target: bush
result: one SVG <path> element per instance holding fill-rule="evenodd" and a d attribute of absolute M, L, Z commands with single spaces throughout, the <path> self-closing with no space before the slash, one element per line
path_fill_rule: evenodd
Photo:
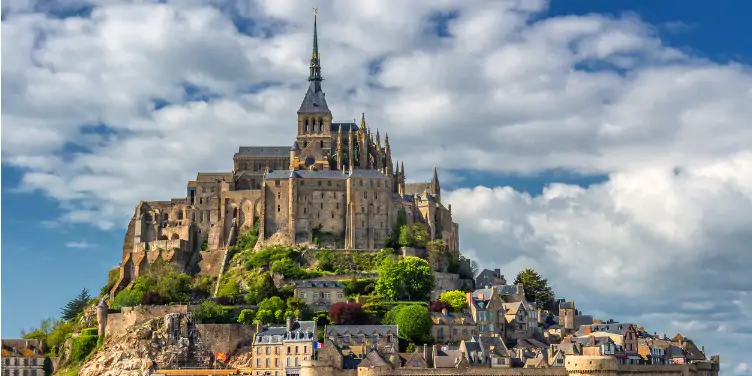
<path fill-rule="evenodd" d="M 365 323 L 367 318 L 360 303 L 340 302 L 332 305 L 329 312 L 329 316 L 332 322 L 337 325 L 359 325 Z"/>
<path fill-rule="evenodd" d="M 210 300 L 206 300 L 197 307 L 192 315 L 202 323 L 224 323 L 229 321 L 229 309 L 224 308 L 215 302 Z"/>
<path fill-rule="evenodd" d="M 341 280 L 342 283 L 345 284 L 345 296 L 358 295 L 367 295 L 371 294 L 375 291 L 376 279 L 370 278 L 361 278 L 359 279 L 354 278 L 347 280 Z"/>
<path fill-rule="evenodd" d="M 252 324 L 255 319 L 256 314 L 254 310 L 248 309 L 243 309 L 240 313 L 237 320 L 238 323 L 248 325 Z"/>
<path fill-rule="evenodd" d="M 86 328 L 82 330 L 81 335 L 84 336 L 94 336 L 98 335 L 98 328 L 96 327 L 92 327 L 90 328 Z"/>
<path fill-rule="evenodd" d="M 164 299 L 157 293 L 155 292 L 151 292 L 151 291 L 146 293 L 142 296 L 141 303 L 143 305 L 158 305 L 163 304 Z"/>
<path fill-rule="evenodd" d="M 97 335 L 81 335 L 72 339 L 71 351 L 69 359 L 72 364 L 77 364 L 84 361 L 94 350 L 96 348 L 99 336 Z"/>
<path fill-rule="evenodd" d="M 429 306 L 429 310 L 433 312 L 440 312 L 444 309 L 451 310 L 451 306 L 446 302 L 439 300 L 435 301 L 432 301 Z"/>
<path fill-rule="evenodd" d="M 118 293 L 113 300 L 112 307 L 114 309 L 119 309 L 125 307 L 136 306 L 140 304 L 142 299 L 145 292 L 129 289 L 125 289 L 118 292 Z"/>
<path fill-rule="evenodd" d="M 431 319 L 430 314 L 425 307 L 418 305 L 407 305 L 400 309 L 396 316 L 396 323 L 399 327 L 399 336 L 413 343 L 425 343 L 431 341 L 431 330 L 433 323 Z"/>
<path fill-rule="evenodd" d="M 451 307 L 453 311 L 458 312 L 463 312 L 467 307 L 466 297 L 466 293 L 462 291 L 456 290 L 451 291 L 446 291 L 440 294 L 439 300 L 446 303 Z"/>

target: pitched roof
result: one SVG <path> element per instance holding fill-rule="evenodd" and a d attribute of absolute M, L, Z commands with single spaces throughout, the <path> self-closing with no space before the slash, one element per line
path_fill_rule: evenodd
<path fill-rule="evenodd" d="M 241 146 L 235 156 L 244 157 L 289 157 L 290 146 Z"/>
<path fill-rule="evenodd" d="M 358 366 L 359 367 L 365 367 L 369 368 L 378 367 L 383 367 L 385 366 L 390 367 L 389 363 L 386 362 L 376 350 L 370 350 Z"/>
<path fill-rule="evenodd" d="M 369 335 L 376 333 L 380 336 L 385 336 L 390 332 L 397 337 L 398 333 L 398 325 L 327 325 L 327 337 L 336 334 L 343 335 L 348 333 L 352 335 L 360 334 Z"/>
<path fill-rule="evenodd" d="M 321 89 L 320 82 L 311 82 L 298 111 L 300 113 L 308 113 L 325 114 L 330 112 L 325 97 L 325 93 Z"/>
<path fill-rule="evenodd" d="M 431 318 L 435 326 L 436 325 L 448 325 L 452 324 L 467 325 L 474 325 L 475 323 L 473 319 L 470 315 L 459 313 L 449 312 L 448 311 L 446 315 L 441 312 L 431 312 Z"/>
<path fill-rule="evenodd" d="M 346 288 L 345 284 L 339 281 L 334 281 L 312 280 L 299 280 L 294 282 L 296 287 L 309 288 Z"/>
<path fill-rule="evenodd" d="M 483 336 L 478 337 L 478 342 L 484 353 L 489 356 L 494 357 L 499 356 L 503 357 L 510 356 L 509 351 L 503 340 L 499 337 Z"/>

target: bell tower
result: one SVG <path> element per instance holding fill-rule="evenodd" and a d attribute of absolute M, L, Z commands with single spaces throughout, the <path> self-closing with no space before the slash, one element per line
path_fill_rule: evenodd
<path fill-rule="evenodd" d="M 331 127 L 332 115 L 327 103 L 322 87 L 321 61 L 318 47 L 317 30 L 317 8 L 313 8 L 314 21 L 313 36 L 313 46 L 309 69 L 309 86 L 302 103 L 297 113 L 298 125 L 297 141 L 300 148 L 300 159 L 303 168 L 328 169 L 334 137 Z"/>

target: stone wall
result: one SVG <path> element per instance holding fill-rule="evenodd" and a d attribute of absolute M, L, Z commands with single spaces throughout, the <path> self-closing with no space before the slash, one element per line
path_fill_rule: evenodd
<path fill-rule="evenodd" d="M 107 315 L 106 336 L 110 336 L 124 333 L 130 327 L 141 324 L 151 319 L 161 317 L 171 313 L 176 313 L 187 314 L 187 305 L 157 305 L 155 306 L 144 306 L 126 307 L 122 308 L 121 313 L 111 313 Z"/>
<path fill-rule="evenodd" d="M 196 327 L 204 347 L 214 352 L 219 352 L 231 354 L 241 347 L 251 345 L 255 332 L 254 326 L 237 324 L 197 324 Z"/>
<path fill-rule="evenodd" d="M 199 256 L 200 258 L 198 263 L 199 267 L 199 273 L 203 275 L 217 276 L 219 275 L 223 265 L 226 248 L 220 248 L 218 249 L 214 249 L 210 251 L 199 251 Z"/>

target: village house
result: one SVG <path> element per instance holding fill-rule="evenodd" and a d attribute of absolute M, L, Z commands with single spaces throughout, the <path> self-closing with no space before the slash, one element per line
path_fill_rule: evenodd
<path fill-rule="evenodd" d="M 475 322 L 471 316 L 465 313 L 448 312 L 445 308 L 440 312 L 431 312 L 431 318 L 433 322 L 432 333 L 433 337 L 437 343 L 458 343 L 463 340 L 468 340 L 477 334 L 477 327 Z"/>
<path fill-rule="evenodd" d="M 315 310 L 328 310 L 333 304 L 347 301 L 345 294 L 345 287 L 344 283 L 337 281 L 299 280 L 295 282 L 294 296 L 299 298 Z"/>
<path fill-rule="evenodd" d="M 397 353 L 399 348 L 398 344 L 398 329 L 397 325 L 328 325 L 325 330 L 327 338 L 340 348 L 343 355 L 347 356 L 352 353 L 354 357 L 362 358 L 372 349 L 387 353 Z"/>
<path fill-rule="evenodd" d="M 256 375 L 282 376 L 287 375 L 298 375 L 302 361 L 311 359 L 317 339 L 316 321 L 295 321 L 291 318 L 288 318 L 285 326 L 275 326 L 263 328 L 259 323 L 252 347 L 252 351 L 255 357 L 254 370 Z"/>
<path fill-rule="evenodd" d="M 483 368 L 508 368 L 512 366 L 511 355 L 504 342 L 503 338 L 498 336 L 479 336 L 474 337 L 467 341 L 462 341 L 460 345 L 460 351 L 468 356 L 468 364 L 470 367 Z"/>
<path fill-rule="evenodd" d="M 581 339 L 588 340 L 591 336 L 597 338 L 606 337 L 610 338 L 613 342 L 623 348 L 623 351 L 615 355 L 621 364 L 638 364 L 640 359 L 638 352 L 638 338 L 639 334 L 635 325 L 628 323 L 609 322 L 604 324 L 584 325 L 580 326 L 576 334 Z"/>
<path fill-rule="evenodd" d="M 468 304 L 470 315 L 477 326 L 477 334 L 483 336 L 500 336 L 505 339 L 506 322 L 504 302 L 498 292 L 493 289 L 484 289 L 466 293 L 466 301 Z"/>
<path fill-rule="evenodd" d="M 501 273 L 500 269 L 496 269 L 492 270 L 488 269 L 483 269 L 478 275 L 475 279 L 475 287 L 480 289 L 481 288 L 490 288 L 491 286 L 502 285 L 506 285 L 506 279 Z"/>
<path fill-rule="evenodd" d="M 28 376 L 45 376 L 45 366 L 46 356 L 42 353 L 39 341 L 35 339 L 2 339 L 2 376 L 9 376 L 23 375 Z"/>

